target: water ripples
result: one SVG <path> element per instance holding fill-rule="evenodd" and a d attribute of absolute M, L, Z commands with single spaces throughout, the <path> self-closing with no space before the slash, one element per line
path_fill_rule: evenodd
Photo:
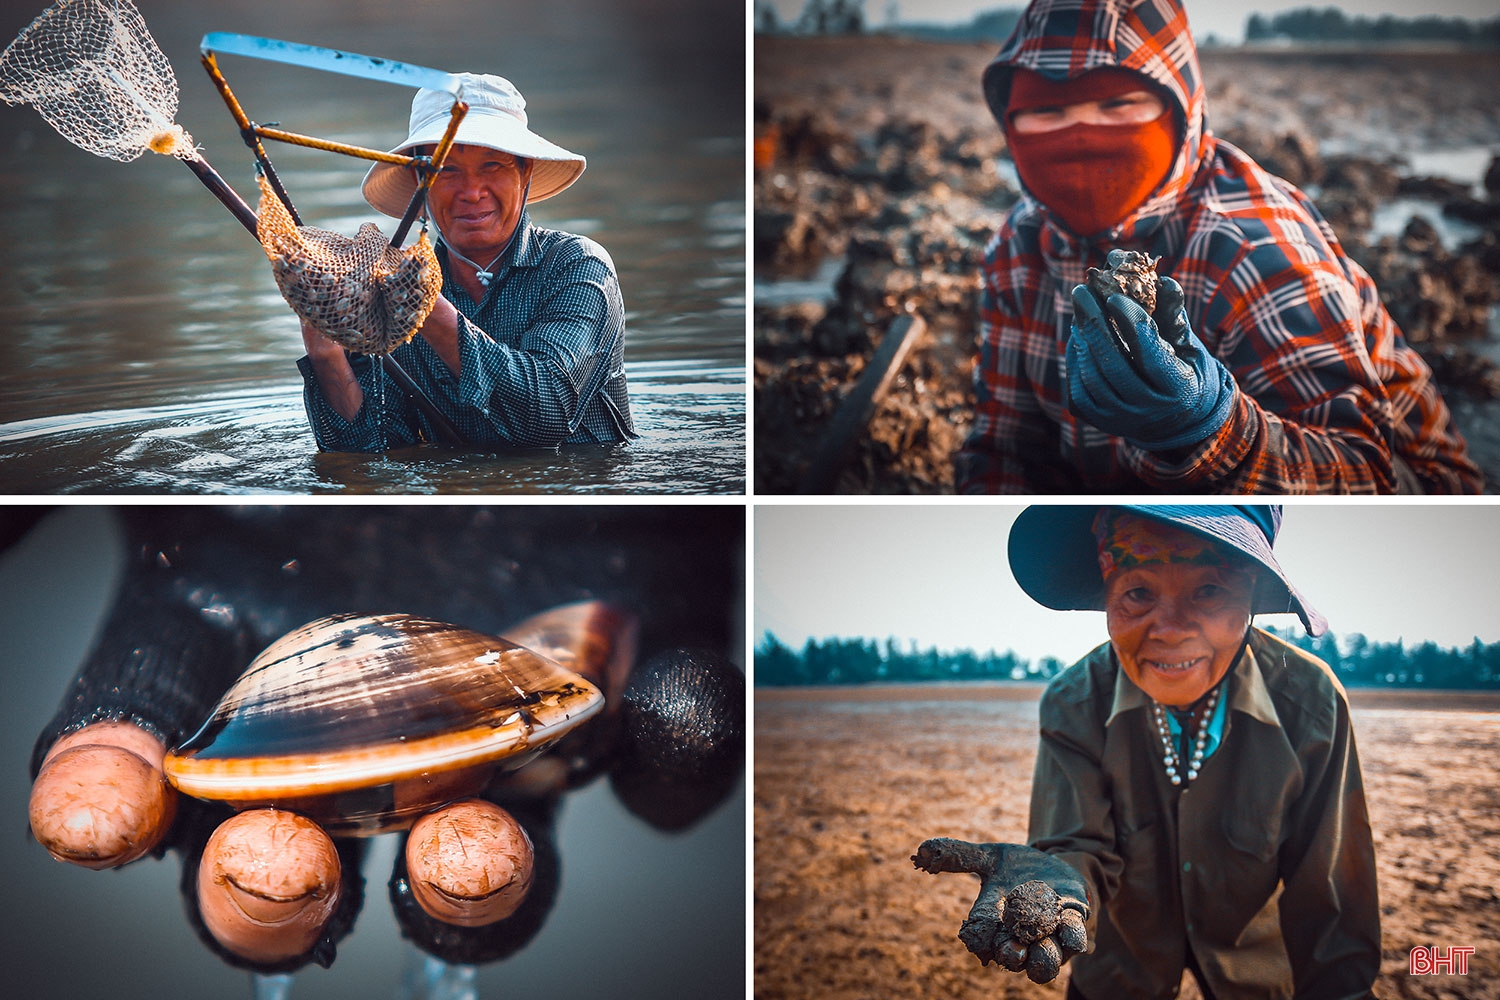
<path fill-rule="evenodd" d="M 590 236 L 615 260 L 627 308 L 626 366 L 639 441 L 620 448 L 493 454 L 424 449 L 383 457 L 318 454 L 303 412 L 296 360 L 303 352 L 297 326 L 253 240 L 179 163 L 152 155 L 127 165 L 92 157 L 51 133 L 30 108 L 0 109 L 0 271 L 0 322 L 12 363 L 0 368 L 0 485 L 8 493 L 550 492 L 742 493 L 745 488 L 745 212 L 741 101 L 700 96 L 673 107 L 676 92 L 653 77 L 584 79 L 585 65 L 538 89 L 538 122 L 549 136 L 587 152 L 589 172 L 565 197 L 534 206 L 536 224 Z M 251 117 L 284 115 L 287 129 L 383 149 L 398 142 L 407 116 L 401 93 L 358 81 L 326 82 L 314 74 L 268 73 L 240 59 L 230 75 Z M 298 147 L 270 144 L 278 171 L 307 223 L 352 235 L 366 222 L 395 227 L 364 204 L 358 188 L 369 163 Z M 258 198 L 249 160 L 206 82 L 178 67 L 185 89 L 181 118 L 224 178 L 254 206 Z M 460 58 L 416 46 L 409 58 Z M 551 79 L 545 58 L 528 79 Z M 734 113 L 704 114 L 719 102 Z"/>
<path fill-rule="evenodd" d="M 561 492 L 616 493 L 743 493 L 744 465 L 724 462 L 723 453 L 736 451 L 743 439 L 745 368 L 665 359 L 626 365 L 635 419 L 644 432 L 639 440 L 623 446 L 498 452 L 420 446 L 381 456 L 318 454 L 305 420 L 300 383 L 279 383 L 217 392 L 166 404 L 60 414 L 0 423 L 0 462 L 11 490 L 18 493 L 101 492 L 268 494 L 325 493 L 538 493 Z"/>

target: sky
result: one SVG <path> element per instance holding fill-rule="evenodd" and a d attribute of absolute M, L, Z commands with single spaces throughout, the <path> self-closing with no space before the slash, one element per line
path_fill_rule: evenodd
<path fill-rule="evenodd" d="M 1377 17 L 1384 14 L 1409 17 L 1428 15 L 1485 19 L 1500 16 L 1500 0 L 1336 0 L 1255 0 L 1227 3 L 1222 0 L 1185 0 L 1189 21 L 1196 36 L 1202 39 L 1212 33 L 1225 42 L 1243 41 L 1245 22 L 1252 13 L 1272 15 L 1289 9 L 1339 7 L 1351 16 Z M 1025 0 L 894 0 L 900 22 L 963 23 L 984 11 L 1025 6 Z M 865 0 L 864 7 L 867 23 L 877 27 L 885 23 L 892 0 Z M 806 4 L 806 0 L 771 0 L 782 23 L 794 21 Z"/>
<path fill-rule="evenodd" d="M 854 505 L 760 505 L 754 515 L 754 635 L 757 646 L 767 631 L 797 649 L 811 636 L 911 640 L 923 648 L 1013 651 L 1031 661 L 1050 654 L 1070 663 L 1107 639 L 1103 612 L 1055 612 L 1036 604 L 1013 582 L 1006 556 L 1007 533 L 1021 506 L 866 504 Z M 1377 504 L 1352 501 L 1288 504 L 1275 551 L 1289 578 L 1341 636 L 1359 632 L 1383 642 L 1403 638 L 1409 646 L 1429 639 L 1444 647 L 1465 646 L 1476 637 L 1487 643 L 1500 641 L 1500 504 L 1404 505 L 1387 500 Z M 1301 628 L 1295 615 L 1257 615 L 1257 624 Z"/>

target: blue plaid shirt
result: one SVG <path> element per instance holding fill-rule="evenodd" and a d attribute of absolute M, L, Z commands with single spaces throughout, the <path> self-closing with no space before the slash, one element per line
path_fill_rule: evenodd
<path fill-rule="evenodd" d="M 562 444 L 613 443 L 635 437 L 623 367 L 624 307 L 612 259 L 598 243 L 577 235 L 533 227 L 523 211 L 514 244 L 480 302 L 475 302 L 452 278 L 446 247 L 436 249 L 444 278 L 442 293 L 460 313 L 459 347 L 461 375 L 455 376 L 420 335 L 393 352 L 396 360 L 470 444 L 546 448 Z M 350 362 L 365 399 L 353 422 L 345 420 L 329 405 L 307 356 L 298 360 L 309 421 L 321 450 L 375 452 L 440 439 L 418 408 L 372 356 L 350 355 Z"/>

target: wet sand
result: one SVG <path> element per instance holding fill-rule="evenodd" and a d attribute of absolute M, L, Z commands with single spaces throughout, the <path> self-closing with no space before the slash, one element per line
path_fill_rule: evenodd
<path fill-rule="evenodd" d="M 970 877 L 926 875 L 908 860 L 921 840 L 938 835 L 981 841 L 1024 841 L 1036 736 L 1037 685 L 934 685 L 758 690 L 755 697 L 754 864 L 754 994 L 761 1000 L 866 1000 L 873 997 L 1062 997 L 1067 973 L 1046 987 L 975 960 L 955 937 L 977 889 Z M 1495 787 L 1494 762 L 1500 749 L 1500 693 L 1356 690 L 1351 693 L 1356 733 L 1372 815 L 1382 914 L 1383 958 L 1378 998 L 1500 998 L 1500 792 Z M 1467 976 L 1409 976 L 1409 950 L 1418 944 L 1475 947 Z M 1200 996 L 1187 978 L 1183 998 Z"/>

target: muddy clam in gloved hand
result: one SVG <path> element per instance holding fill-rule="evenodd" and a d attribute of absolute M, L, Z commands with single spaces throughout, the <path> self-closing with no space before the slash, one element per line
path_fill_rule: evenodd
<path fill-rule="evenodd" d="M 925 840 L 912 859 L 915 867 L 930 873 L 969 872 L 981 876 L 981 890 L 957 936 L 985 966 L 992 961 L 1013 972 L 1025 972 L 1032 981 L 1041 984 L 1054 980 L 1065 963 L 1075 954 L 1088 950 L 1086 889 L 1079 874 L 1063 860 L 1021 844 L 979 844 L 945 838 Z"/>
<path fill-rule="evenodd" d="M 1142 254 L 1112 249 L 1107 257 L 1108 269 L 1089 269 L 1088 281 L 1072 289 L 1074 312 L 1066 348 L 1065 406 L 1078 418 L 1143 450 L 1156 452 L 1199 445 L 1216 434 L 1232 416 L 1238 391 L 1233 376 L 1193 332 L 1187 317 L 1183 289 L 1173 278 L 1156 276 L 1157 260 Z"/>

